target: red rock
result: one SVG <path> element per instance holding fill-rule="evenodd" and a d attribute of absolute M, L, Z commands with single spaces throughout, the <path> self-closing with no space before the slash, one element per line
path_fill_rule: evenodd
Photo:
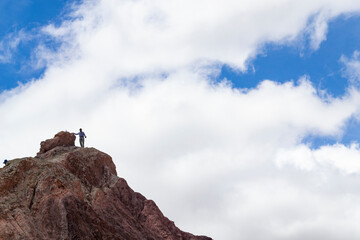
<path fill-rule="evenodd" d="M 46 141 L 42 141 L 40 145 L 41 145 L 40 150 L 38 154 L 41 154 L 46 152 L 58 146 L 75 146 L 75 142 L 74 144 L 76 138 L 74 134 L 66 131 L 61 131 L 54 136 L 54 138 L 45 140 Z"/>
<path fill-rule="evenodd" d="M 154 240 L 166 239 L 171 240 L 207 240 L 212 239 L 204 236 L 198 236 L 182 231 L 171 221 L 162 214 L 155 202 L 148 200 L 141 194 L 133 191 L 124 179 L 117 177 L 115 166 L 110 156 L 93 148 L 80 148 L 72 146 L 62 146 L 57 145 L 34 158 L 25 158 L 12 160 L 9 165 L 0 170 L 0 240 L 17 239 L 61 239 L 65 240 L 76 239 L 91 239 Z M 58 143 L 66 142 L 61 139 L 61 134 L 54 136 L 59 138 Z"/>

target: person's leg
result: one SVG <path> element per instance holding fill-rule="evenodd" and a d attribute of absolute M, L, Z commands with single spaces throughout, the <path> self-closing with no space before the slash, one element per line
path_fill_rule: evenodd
<path fill-rule="evenodd" d="M 83 147 L 84 147 L 84 138 L 80 138 L 80 146 Z"/>

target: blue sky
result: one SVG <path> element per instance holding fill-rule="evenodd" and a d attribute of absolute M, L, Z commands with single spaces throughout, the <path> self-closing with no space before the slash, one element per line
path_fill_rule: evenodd
<path fill-rule="evenodd" d="M 336 97 L 344 94 L 348 86 L 347 78 L 343 77 L 343 64 L 340 60 L 341 55 L 351 56 L 354 51 L 360 49 L 360 17 L 356 16 L 350 17 L 341 16 L 329 22 L 327 38 L 317 50 L 310 49 L 308 35 L 301 42 L 288 44 L 265 44 L 261 49 L 262 53 L 258 54 L 255 58 L 250 60 L 247 72 L 243 73 L 233 69 L 228 65 L 224 65 L 218 79 L 226 78 L 232 81 L 234 87 L 243 88 L 255 88 L 259 82 L 265 79 L 270 79 L 279 82 L 295 80 L 304 75 L 308 75 L 316 88 L 325 90 Z M 1 80 L 0 91 L 13 88 L 20 82 L 25 82 L 33 78 L 37 78 L 43 73 L 44 69 L 34 69 L 29 66 L 32 51 L 39 41 L 44 39 L 36 35 L 40 27 L 52 23 L 60 23 L 65 17 L 69 10 L 69 4 L 79 2 L 72 0 L 55 0 L 51 1 L 41 0 L 23 0 L 17 1 L 3 0 L 0 4 L 0 38 L 6 42 L 6 36 L 17 33 L 23 29 L 30 34 L 35 34 L 34 38 L 21 43 L 18 48 L 13 50 L 11 60 L 7 63 L 0 64 L 0 76 Z M 48 46 L 55 43 L 47 41 Z"/>
<path fill-rule="evenodd" d="M 346 92 L 350 85 L 349 80 L 345 75 L 344 71 L 345 67 L 344 63 L 340 60 L 342 56 L 350 57 L 355 51 L 360 49 L 360 16 L 349 17 L 341 16 L 329 22 L 327 38 L 324 42 L 322 42 L 319 49 L 314 50 L 309 47 L 309 40 L 305 36 L 305 40 L 298 43 L 289 45 L 267 44 L 263 47 L 263 53 L 257 56 L 254 60 L 250 61 L 248 71 L 244 73 L 240 73 L 227 65 L 223 65 L 219 79 L 225 78 L 229 79 L 233 83 L 234 87 L 245 88 L 255 88 L 263 79 L 268 79 L 282 83 L 288 81 L 292 81 L 296 82 L 299 78 L 305 75 L 309 78 L 316 89 L 320 91 L 324 90 L 333 97 L 342 97 Z M 357 120 L 351 119 L 346 126 L 346 129 L 342 138 L 311 136 L 306 137 L 303 142 L 311 145 L 312 147 L 317 148 L 323 145 L 339 142 L 346 144 L 350 144 L 359 140 L 360 132 L 360 125 Z"/>
<path fill-rule="evenodd" d="M 80 1 L 68 0 L 54 0 L 50 1 L 44 0 L 21 0 L 17 1 L 3 0 L 0 3 L 0 40 L 1 38 L 6 46 L 8 43 L 8 36 L 16 35 L 23 31 L 31 37 L 20 43 L 17 49 L 11 51 L 12 56 L 9 61 L 0 65 L 0 76 L 1 80 L 0 87 L 0 91 L 13 88 L 17 86 L 19 82 L 26 82 L 33 78 L 37 78 L 43 73 L 44 69 L 35 69 L 31 67 L 31 58 L 32 52 L 37 45 L 39 40 L 38 32 L 42 26 L 52 23 L 58 23 L 62 21 L 69 10 L 69 4 Z"/>
<path fill-rule="evenodd" d="M 354 51 L 360 49 L 360 17 L 356 15 L 350 17 L 342 15 L 331 20 L 328 24 L 328 35 L 317 50 L 311 49 L 309 35 L 305 34 L 300 40 L 288 43 L 265 43 L 260 49 L 260 53 L 248 61 L 248 68 L 244 73 L 232 68 L 226 64 L 222 65 L 221 72 L 217 77 L 217 81 L 226 78 L 231 81 L 234 88 L 255 88 L 264 78 L 281 83 L 292 81 L 296 82 L 301 76 L 307 76 L 318 91 L 324 90 L 333 97 L 340 97 L 345 94 L 349 86 L 349 80 L 344 74 L 344 63 L 340 60 L 341 56 L 350 57 Z M 40 28 L 48 24 L 59 24 L 69 16 L 67 14 L 70 10 L 70 4 L 81 2 L 70 0 L 56 0 L 52 1 L 42 0 L 27 0 L 15 1 L 5 0 L 0 2 L 0 40 L 2 37 L 5 47 L 12 40 L 11 36 L 18 34 L 22 31 L 31 36 L 23 41 L 15 48 L 11 50 L 11 58 L 6 62 L 0 63 L 0 91 L 12 89 L 20 83 L 25 83 L 33 79 L 39 78 L 45 72 L 45 67 L 36 68 L 32 65 L 33 51 L 40 42 L 44 42 L 49 48 L 57 46 L 55 42 L 38 33 Z M 360 130 L 360 126 L 356 120 L 351 119 L 342 138 L 308 136 L 303 141 L 316 148 L 324 144 L 331 144 L 339 141 L 346 144 L 357 141 Z"/>
<path fill-rule="evenodd" d="M 326 41 L 323 42 L 318 50 L 309 49 L 309 40 L 306 35 L 302 42 L 287 44 L 266 44 L 261 48 L 262 52 L 248 62 L 248 71 L 241 73 L 228 65 L 224 64 L 218 79 L 226 78 L 232 81 L 235 88 L 252 88 L 265 79 L 270 79 L 278 82 L 295 81 L 302 76 L 307 75 L 316 88 L 326 91 L 336 97 L 344 94 L 348 86 L 347 78 L 343 76 L 344 65 L 340 60 L 341 55 L 351 56 L 354 51 L 360 49 L 360 17 L 356 16 L 350 17 L 341 16 L 329 22 L 329 28 Z M 65 18 L 70 3 L 79 2 L 71 0 L 56 0 L 52 1 L 40 0 L 25 0 L 15 1 L 5 0 L 0 2 L 0 36 L 6 43 L 6 36 L 17 33 L 22 30 L 36 35 L 40 27 L 50 23 L 58 23 Z M 18 48 L 13 50 L 10 62 L 0 64 L 0 76 L 1 80 L 0 91 L 13 88 L 20 82 L 25 82 L 33 78 L 38 78 L 45 70 L 28 67 L 31 55 L 39 40 L 44 40 L 35 35 L 34 38 L 21 43 Z M 48 40 L 48 45 L 55 44 Z"/>
<path fill-rule="evenodd" d="M 280 82 L 292 80 L 295 81 L 302 76 L 307 75 L 316 88 L 320 90 L 325 90 L 330 94 L 335 97 L 344 95 L 348 86 L 348 81 L 343 72 L 344 66 L 340 59 L 343 55 L 350 57 L 354 51 L 360 49 L 360 17 L 356 16 L 352 17 L 347 17 L 341 16 L 329 22 L 328 32 L 326 41 L 322 42 L 319 49 L 314 50 L 309 47 L 309 40 L 305 36 L 305 41 L 300 41 L 296 44 L 292 43 L 287 46 L 276 44 L 266 44 L 263 48 L 263 53 L 259 55 L 249 63 L 250 67 L 246 73 L 238 73 L 226 65 L 222 68 L 222 72 L 219 78 L 225 77 L 232 81 L 235 87 L 246 88 L 254 88 L 261 80 L 268 79 Z"/>
<path fill-rule="evenodd" d="M 94 147 L 112 156 L 119 175 L 125 178 L 133 188 L 156 202 L 162 211 L 183 230 L 220 239 L 234 240 L 243 239 L 261 240 L 296 239 L 360 239 L 359 221 L 360 131 L 360 7 L 359 0 L 258 0 L 110 0 L 76 1 L 77 5 L 71 8 L 73 1 L 57 0 L 2 0 L 0 4 L 0 136 L 0 158 L 9 159 L 35 155 L 41 141 L 62 130 L 76 132 L 80 127 L 87 133 L 86 146 Z M 224 84 L 224 77 L 232 84 Z M 298 81 L 305 76 L 308 81 Z M 16 88 L 20 82 L 24 87 Z"/>
<path fill-rule="evenodd" d="M 269 79 L 282 83 L 291 80 L 296 81 L 300 76 L 308 75 L 316 88 L 325 90 L 336 97 L 344 94 L 348 86 L 347 78 L 342 75 L 344 66 L 340 59 L 341 55 L 351 56 L 354 51 L 360 49 L 360 17 L 356 16 L 350 17 L 341 16 L 329 22 L 329 28 L 326 41 L 323 42 L 318 50 L 309 49 L 309 40 L 306 35 L 303 41 L 289 44 L 265 44 L 261 49 L 261 53 L 249 61 L 247 71 L 243 73 L 233 69 L 228 65 L 224 64 L 218 79 L 226 78 L 232 82 L 235 88 L 252 88 L 265 79 Z M 40 27 L 52 23 L 58 23 L 63 20 L 68 12 L 70 3 L 79 2 L 72 0 L 56 0 L 52 1 L 40 0 L 23 0 L 17 1 L 3 0 L 0 4 L 0 36 L 6 43 L 6 36 L 17 33 L 22 30 L 36 35 Z M 1 91 L 15 87 L 18 82 L 25 82 L 33 78 L 37 78 L 43 73 L 44 69 L 34 69 L 30 67 L 25 67 L 30 61 L 31 54 L 38 41 L 43 40 L 38 36 L 34 36 L 34 38 L 21 43 L 18 48 L 13 51 L 11 60 L 7 63 L 0 64 Z M 48 45 L 55 44 L 48 40 Z"/>

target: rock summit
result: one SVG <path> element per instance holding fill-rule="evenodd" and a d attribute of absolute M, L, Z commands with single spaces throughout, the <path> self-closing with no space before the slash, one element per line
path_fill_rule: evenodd
<path fill-rule="evenodd" d="M 0 240 L 20 239 L 25 240 L 34 239 L 55 240 L 94 240 L 158 240 L 162 239 L 173 240 L 210 240 L 211 238 L 203 236 L 197 236 L 180 230 L 174 223 L 164 216 L 153 200 L 146 199 L 143 195 L 132 190 L 128 185 L 125 179 L 118 177 L 115 166 L 110 156 L 94 148 L 80 148 L 74 146 L 75 135 L 67 132 L 59 132 L 54 138 L 42 142 L 40 150 L 36 157 L 29 157 L 11 160 L 8 165 L 0 170 Z"/>

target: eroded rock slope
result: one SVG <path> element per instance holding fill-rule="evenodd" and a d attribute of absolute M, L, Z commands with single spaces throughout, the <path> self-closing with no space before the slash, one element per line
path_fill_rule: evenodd
<path fill-rule="evenodd" d="M 153 240 L 163 239 L 172 240 L 207 240 L 212 238 L 198 236 L 184 232 L 177 228 L 174 223 L 164 216 L 154 202 L 146 199 L 143 195 L 132 190 L 124 179 L 118 177 L 115 166 L 110 156 L 94 148 L 79 148 L 74 146 L 73 142 L 75 138 L 70 132 L 60 132 L 52 139 L 44 141 L 37 156 L 12 160 L 9 165 L 0 170 L 0 240 L 21 239 L 54 239 L 58 240 L 63 239 L 92 239 Z"/>

